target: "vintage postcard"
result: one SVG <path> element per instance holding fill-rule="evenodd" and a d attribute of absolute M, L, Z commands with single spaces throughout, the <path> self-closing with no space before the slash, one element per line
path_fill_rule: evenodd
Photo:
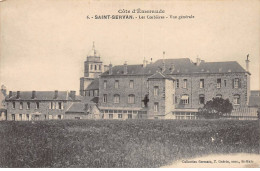
<path fill-rule="evenodd" d="M 219 0 L 163 0 L 159 1 L 145 0 L 137 1 L 107 0 L 0 0 L 0 82 L 1 86 L 0 99 L 0 168 L 7 168 L 217 168 L 260 168 L 260 67 L 260 0 L 247 1 Z"/>

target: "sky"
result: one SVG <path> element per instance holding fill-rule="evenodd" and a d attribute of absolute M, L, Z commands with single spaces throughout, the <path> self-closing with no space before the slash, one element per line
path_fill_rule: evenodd
<path fill-rule="evenodd" d="M 7 0 L 0 3 L 0 19 L 1 23 L 0 32 L 0 83 L 5 85 L 8 91 L 29 91 L 34 90 L 38 91 L 51 90 L 74 90 L 79 91 L 79 79 L 83 76 L 84 62 L 92 46 L 92 42 L 95 41 L 95 46 L 101 55 L 101 59 L 104 64 L 122 65 L 126 60 L 128 64 L 141 64 L 144 58 L 155 61 L 163 56 L 165 50 L 165 58 L 189 58 L 194 61 L 198 57 L 208 62 L 221 61 L 236 61 L 245 68 L 245 59 L 249 53 L 252 90 L 259 90 L 260 23 L 260 1 L 208 1 L 204 0 L 192 1 L 123 1 L 57 0 L 18 0 Z M 184 15 L 195 16 L 191 19 L 143 19 L 123 20 L 87 19 L 87 16 L 104 15 L 119 15 L 118 10 L 132 10 L 137 8 L 148 10 L 165 10 L 165 16 L 173 15 L 177 16 Z"/>

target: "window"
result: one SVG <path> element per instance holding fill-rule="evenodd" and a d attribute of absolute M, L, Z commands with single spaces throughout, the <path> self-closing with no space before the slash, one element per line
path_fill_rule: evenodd
<path fill-rule="evenodd" d="M 132 119 L 132 114 L 128 114 L 128 119 Z"/>
<path fill-rule="evenodd" d="M 154 112 L 158 112 L 159 110 L 159 104 L 160 103 L 156 102 L 154 104 Z"/>
<path fill-rule="evenodd" d="M 118 114 L 118 118 L 121 119 L 122 118 L 122 114 Z"/>
<path fill-rule="evenodd" d="M 12 114 L 12 120 L 15 121 L 15 114 Z"/>
<path fill-rule="evenodd" d="M 175 104 L 175 95 L 173 93 L 172 98 L 173 104 Z"/>
<path fill-rule="evenodd" d="M 101 65 L 99 65 L 99 70 L 101 70 Z"/>
<path fill-rule="evenodd" d="M 27 109 L 30 109 L 30 102 L 27 102 Z"/>
<path fill-rule="evenodd" d="M 134 81 L 132 80 L 130 80 L 129 84 L 129 88 L 134 88 Z"/>
<path fill-rule="evenodd" d="M 39 109 L 39 102 L 36 102 L 36 109 Z"/>
<path fill-rule="evenodd" d="M 187 88 L 187 79 L 182 80 L 184 81 L 183 84 L 183 88 Z"/>
<path fill-rule="evenodd" d="M 224 80 L 224 85 L 226 88 L 227 84 L 227 80 Z"/>
<path fill-rule="evenodd" d="M 217 88 L 221 88 L 221 79 L 217 79 Z"/>
<path fill-rule="evenodd" d="M 55 108 L 54 105 L 55 103 L 54 102 L 50 102 L 49 105 L 49 109 L 54 109 Z"/>
<path fill-rule="evenodd" d="M 234 95 L 233 101 L 234 99 L 233 103 L 234 101 L 234 105 L 239 105 L 240 103 L 240 95 Z"/>
<path fill-rule="evenodd" d="M 120 101 L 120 96 L 118 95 L 114 95 L 114 103 L 119 103 Z"/>
<path fill-rule="evenodd" d="M 181 97 L 182 103 L 183 104 L 189 104 L 189 96 L 188 95 L 184 95 Z"/>
<path fill-rule="evenodd" d="M 93 65 L 91 65 L 91 70 L 93 70 Z"/>
<path fill-rule="evenodd" d="M 178 104 L 178 99 L 176 95 L 175 98 L 175 103 Z"/>
<path fill-rule="evenodd" d="M 235 78 L 234 83 L 234 88 L 238 88 L 239 86 L 239 79 L 237 78 Z"/>
<path fill-rule="evenodd" d="M 80 117 L 75 117 L 76 120 L 80 120 Z"/>
<path fill-rule="evenodd" d="M 12 102 L 12 108 L 15 109 L 15 102 Z"/>
<path fill-rule="evenodd" d="M 177 79 L 176 82 L 176 88 L 179 88 L 179 79 Z"/>
<path fill-rule="evenodd" d="M 159 87 L 158 86 L 154 86 L 154 96 L 158 96 L 159 94 Z"/>
<path fill-rule="evenodd" d="M 113 119 L 113 114 L 109 114 L 109 119 Z"/>
<path fill-rule="evenodd" d="M 205 104 L 205 97 L 202 93 L 200 96 L 199 94 L 199 104 Z"/>
<path fill-rule="evenodd" d="M 22 121 L 22 114 L 19 114 L 19 120 Z"/>
<path fill-rule="evenodd" d="M 99 91 L 98 90 L 94 90 L 94 93 L 95 97 L 99 96 Z"/>
<path fill-rule="evenodd" d="M 204 88 L 204 79 L 200 79 L 200 88 Z"/>
<path fill-rule="evenodd" d="M 119 88 L 119 80 L 115 80 L 115 88 Z"/>
<path fill-rule="evenodd" d="M 105 79 L 103 83 L 103 88 L 106 89 L 107 89 L 107 81 Z"/>
<path fill-rule="evenodd" d="M 107 94 L 104 94 L 103 97 L 103 102 L 106 103 L 107 103 Z"/>
<path fill-rule="evenodd" d="M 29 114 L 26 114 L 26 120 L 29 121 Z"/>
<path fill-rule="evenodd" d="M 62 102 L 58 102 L 58 109 L 63 109 Z"/>
<path fill-rule="evenodd" d="M 61 115 L 58 115 L 58 119 L 61 119 Z"/>
<path fill-rule="evenodd" d="M 222 95 L 221 94 L 217 94 L 216 97 L 218 98 L 222 98 Z"/>
<path fill-rule="evenodd" d="M 95 70 L 97 70 L 97 66 L 95 64 Z"/>
<path fill-rule="evenodd" d="M 19 109 L 23 109 L 23 102 L 20 102 L 20 104 Z"/>
<path fill-rule="evenodd" d="M 132 103 L 131 104 L 135 103 L 135 95 L 132 94 L 128 96 L 128 103 Z"/>

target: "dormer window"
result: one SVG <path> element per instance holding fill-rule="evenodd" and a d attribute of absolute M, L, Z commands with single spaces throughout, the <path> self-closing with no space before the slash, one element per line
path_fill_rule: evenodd
<path fill-rule="evenodd" d="M 27 102 L 27 109 L 30 109 L 30 102 Z"/>

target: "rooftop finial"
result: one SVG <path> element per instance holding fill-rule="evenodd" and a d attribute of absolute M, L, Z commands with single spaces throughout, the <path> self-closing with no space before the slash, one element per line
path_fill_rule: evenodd
<path fill-rule="evenodd" d="M 95 50 L 95 42 L 93 40 L 93 45 L 92 49 Z"/>
<path fill-rule="evenodd" d="M 163 64 L 162 71 L 163 73 L 166 69 L 165 62 L 165 51 L 163 51 Z"/>

